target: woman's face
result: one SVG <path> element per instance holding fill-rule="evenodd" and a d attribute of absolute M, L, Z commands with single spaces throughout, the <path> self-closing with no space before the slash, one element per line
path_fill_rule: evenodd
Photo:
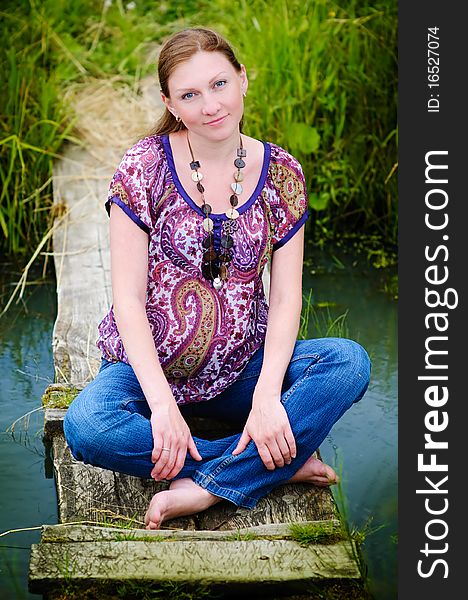
<path fill-rule="evenodd" d="M 242 64 L 240 73 L 236 70 L 222 53 L 200 51 L 176 68 L 171 75 L 168 82 L 170 99 L 162 95 L 163 100 L 168 108 L 175 116 L 179 116 L 189 131 L 213 139 L 224 139 L 234 132 L 238 132 L 239 124 L 243 114 L 243 94 L 247 89 L 248 84 L 245 69 Z"/>

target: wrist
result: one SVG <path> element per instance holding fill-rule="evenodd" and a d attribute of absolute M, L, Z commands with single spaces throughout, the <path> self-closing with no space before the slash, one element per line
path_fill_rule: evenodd
<path fill-rule="evenodd" d="M 164 408 L 168 408 L 177 404 L 170 388 L 168 386 L 168 389 L 163 391 L 159 390 L 157 394 L 153 395 L 148 395 L 146 398 L 149 406 L 152 411 L 158 409 Z"/>
<path fill-rule="evenodd" d="M 280 402 L 281 396 L 281 386 L 275 386 L 270 384 L 264 385 L 260 382 L 258 382 L 255 388 L 253 396 L 253 405 L 271 404 L 276 402 Z"/>
<path fill-rule="evenodd" d="M 260 374 L 255 389 L 263 392 L 269 394 L 281 394 L 283 380 L 278 380 L 271 374 L 268 376 Z"/>

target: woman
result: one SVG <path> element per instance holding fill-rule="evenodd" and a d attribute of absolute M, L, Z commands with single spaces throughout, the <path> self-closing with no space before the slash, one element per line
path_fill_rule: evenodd
<path fill-rule="evenodd" d="M 302 301 L 303 225 L 308 217 L 305 181 L 299 161 L 277 145 L 257 140 L 242 133 L 243 100 L 248 88 L 246 69 L 239 64 L 227 42 L 212 30 L 193 28 L 174 34 L 161 49 L 158 72 L 165 112 L 154 131 L 128 150 L 112 180 L 106 205 L 110 218 L 113 306 L 100 324 L 97 344 L 103 355 L 99 374 L 74 400 L 64 421 L 65 435 L 74 457 L 94 465 L 158 481 L 171 480 L 169 489 L 155 494 L 146 513 L 146 528 L 157 529 L 164 520 L 201 511 L 223 499 L 250 508 L 275 487 L 289 481 L 329 485 L 338 481 L 335 472 L 312 455 L 336 421 L 368 388 L 370 365 L 366 352 L 354 341 L 334 338 L 297 341 Z M 192 415 L 223 419 L 238 426 L 239 434 L 213 441 L 193 437 L 184 417 Z M 264 296 L 261 273 L 272 255 L 269 305 Z"/>

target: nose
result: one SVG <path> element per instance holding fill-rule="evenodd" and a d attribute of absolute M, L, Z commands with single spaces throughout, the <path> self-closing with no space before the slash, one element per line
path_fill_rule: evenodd
<path fill-rule="evenodd" d="M 219 101 L 209 96 L 205 96 L 203 99 L 202 114 L 209 116 L 215 116 L 219 111 L 221 107 Z"/>

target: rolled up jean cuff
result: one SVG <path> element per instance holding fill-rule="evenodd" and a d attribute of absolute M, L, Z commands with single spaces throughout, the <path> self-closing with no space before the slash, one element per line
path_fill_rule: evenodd
<path fill-rule="evenodd" d="M 196 471 L 192 476 L 192 480 L 201 487 L 214 495 L 230 501 L 238 506 L 251 509 L 255 507 L 259 500 L 259 498 L 254 498 L 246 495 L 236 490 L 222 487 L 216 483 L 213 476 L 204 474 L 199 471 Z"/>

